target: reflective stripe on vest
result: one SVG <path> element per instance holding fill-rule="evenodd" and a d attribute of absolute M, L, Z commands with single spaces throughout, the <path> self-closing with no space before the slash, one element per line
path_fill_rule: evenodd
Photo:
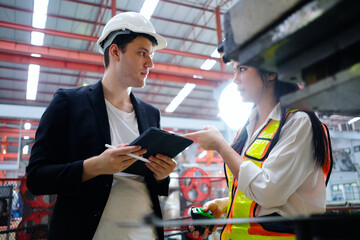
<path fill-rule="evenodd" d="M 246 158 L 255 160 L 260 161 L 264 161 L 267 157 L 267 155 L 270 144 L 274 137 L 279 127 L 280 121 L 272 120 L 270 119 L 268 122 L 260 132 L 253 142 L 250 144 L 245 154 Z"/>

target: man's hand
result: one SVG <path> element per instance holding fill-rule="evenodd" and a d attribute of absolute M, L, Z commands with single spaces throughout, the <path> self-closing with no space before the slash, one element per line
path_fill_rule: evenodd
<path fill-rule="evenodd" d="M 82 180 L 85 181 L 102 174 L 113 174 L 124 170 L 134 163 L 134 162 L 138 160 L 125 154 L 130 153 L 137 155 L 142 155 L 146 153 L 146 149 L 143 149 L 139 146 L 130 146 L 123 144 L 119 144 L 121 145 L 116 145 L 116 149 L 108 149 L 98 156 L 93 157 L 85 160 L 83 164 L 83 175 Z"/>
<path fill-rule="evenodd" d="M 145 163 L 148 168 L 154 173 L 154 178 L 159 181 L 164 179 L 170 175 L 174 170 L 177 165 L 176 161 L 169 157 L 161 154 L 157 154 L 156 157 L 152 156 L 151 156 L 147 159 L 150 160 L 150 163 Z"/>

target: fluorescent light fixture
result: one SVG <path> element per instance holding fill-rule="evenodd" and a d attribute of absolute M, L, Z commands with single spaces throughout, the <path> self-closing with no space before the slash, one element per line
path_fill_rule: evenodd
<path fill-rule="evenodd" d="M 24 124 L 24 129 L 26 130 L 30 130 L 31 128 L 31 123 L 27 122 Z"/>
<path fill-rule="evenodd" d="M 203 76 L 197 75 L 193 75 L 193 78 L 198 79 L 203 79 Z"/>
<path fill-rule="evenodd" d="M 24 136 L 23 140 L 24 139 L 27 140 L 31 138 L 28 136 Z"/>
<path fill-rule="evenodd" d="M 186 83 L 185 85 L 167 107 L 165 110 L 165 112 L 174 112 L 175 110 L 188 95 L 195 87 L 197 85 L 193 83 Z"/>
<path fill-rule="evenodd" d="M 50 0 L 34 0 L 34 12 L 32 22 L 32 26 L 36 28 L 44 29 L 46 24 L 47 17 L 48 1 Z"/>
<path fill-rule="evenodd" d="M 32 22 L 32 26 L 36 28 L 43 29 L 45 28 L 47 17 L 46 15 L 34 13 L 33 16 Z"/>
<path fill-rule="evenodd" d="M 34 13 L 46 15 L 47 13 L 48 4 L 49 0 L 34 0 Z"/>
<path fill-rule="evenodd" d="M 140 15 L 141 13 L 142 15 L 146 17 L 144 18 L 150 19 L 159 1 L 160 0 L 145 0 L 145 1 L 140 11 Z"/>
<path fill-rule="evenodd" d="M 348 121 L 348 124 L 351 124 L 356 122 L 360 120 L 360 117 L 356 117 L 351 119 Z"/>
<path fill-rule="evenodd" d="M 32 53 L 31 56 L 34 57 L 41 57 L 41 55 L 39 54 Z"/>
<path fill-rule="evenodd" d="M 31 32 L 31 44 L 33 45 L 42 46 L 43 44 L 44 37 L 44 33 L 38 32 L 33 32 L 35 31 Z"/>
<path fill-rule="evenodd" d="M 200 68 L 203 70 L 208 70 L 212 69 L 214 65 L 215 65 L 217 61 L 212 59 L 207 59 L 201 66 Z M 211 56 L 212 57 L 216 58 L 220 58 L 220 55 L 216 48 L 212 53 Z"/>
<path fill-rule="evenodd" d="M 22 154 L 25 155 L 29 153 L 29 146 L 27 145 L 25 145 L 22 150 Z"/>
<path fill-rule="evenodd" d="M 216 60 L 211 59 L 207 59 L 201 66 L 200 68 L 203 70 L 208 70 L 212 69 L 215 64 L 216 64 Z"/>
<path fill-rule="evenodd" d="M 219 52 L 218 52 L 217 48 L 212 52 L 211 57 L 218 58 L 220 58 L 221 57 Z"/>
<path fill-rule="evenodd" d="M 36 99 L 38 83 L 39 78 L 40 66 L 38 65 L 30 64 L 29 66 L 28 75 L 27 88 L 26 99 L 29 100 L 34 100 Z"/>
<path fill-rule="evenodd" d="M 44 29 L 46 24 L 48 4 L 49 0 L 34 0 L 32 26 L 36 28 Z M 40 65 L 29 64 L 28 76 L 27 87 L 26 100 L 34 100 L 36 99 L 38 83 L 39 79 Z M 44 38 L 44 33 L 33 31 L 31 34 L 31 45 L 43 46 Z M 36 54 L 31 54 L 31 56 L 39 57 L 42 55 Z"/>

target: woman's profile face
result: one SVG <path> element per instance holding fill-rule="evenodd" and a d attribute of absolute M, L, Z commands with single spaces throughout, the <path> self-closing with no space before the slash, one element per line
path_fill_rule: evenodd
<path fill-rule="evenodd" d="M 234 62 L 234 77 L 233 82 L 237 85 L 237 89 L 240 93 L 243 101 L 246 102 L 252 102 L 256 104 L 258 103 L 258 102 L 261 98 L 264 85 L 260 75 L 259 74 L 256 68 L 250 67 L 251 66 L 242 65 L 238 62 Z"/>

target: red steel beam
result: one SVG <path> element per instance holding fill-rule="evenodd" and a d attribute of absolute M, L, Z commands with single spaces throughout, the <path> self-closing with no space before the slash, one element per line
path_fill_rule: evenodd
<path fill-rule="evenodd" d="M 1 118 L 0 119 L 0 123 L 5 124 L 16 124 L 20 126 L 21 122 L 21 120 L 19 119 L 2 118 Z M 36 125 L 36 127 L 39 123 L 39 121 L 38 120 L 28 119 L 30 120 L 23 119 L 22 125 L 23 124 L 27 122 L 31 123 L 32 125 Z"/>
<path fill-rule="evenodd" d="M 73 77 L 78 77 L 78 74 L 66 73 L 60 72 L 48 71 L 40 69 L 40 74 L 44 74 L 55 75 Z M 25 68 L 18 67 L 0 66 L 0 69 L 4 69 L 18 71 L 28 72 L 28 66 Z M 87 75 L 86 78 L 97 80 L 101 79 L 100 78 L 100 77 L 95 76 L 91 76 Z M 44 83 L 42 84 L 59 85 L 59 83 L 42 82 Z M 67 84 L 61 83 L 61 85 L 68 86 L 70 87 L 75 85 L 71 84 Z M 17 80 L 14 78 L 8 78 L 11 80 Z M 41 82 L 40 80 L 39 82 Z"/>
<path fill-rule="evenodd" d="M 76 77 L 79 75 L 77 74 L 72 74 L 59 72 L 40 70 L 40 74 L 46 74 L 63 76 Z M 39 80 L 39 84 L 48 85 L 60 86 L 69 87 L 73 87 L 76 85 L 72 84 L 58 83 L 54 82 L 50 82 Z M 0 66 L 0 69 L 4 69 L 18 71 L 28 72 L 28 68 L 12 67 L 4 66 Z M 0 77 L 0 82 L 1 80 L 8 81 L 12 81 L 25 83 L 27 80 L 22 79 L 18 78 L 8 78 Z M 157 82 L 153 81 L 152 82 L 148 81 L 147 81 L 146 85 L 150 87 L 163 87 L 162 83 Z M 212 91 L 212 86 L 208 86 L 211 87 L 208 89 L 196 88 L 197 93 L 198 92 L 204 92 L 208 93 Z M 153 79 L 160 80 L 161 80 L 162 76 L 163 75 L 165 76 L 166 74 L 160 74 L 156 75 L 155 72 L 152 76 Z M 100 80 L 101 77 L 95 76 L 88 76 L 88 75 L 84 77 L 88 79 Z M 175 89 L 179 90 L 179 86 L 173 85 L 169 85 L 165 87 L 168 88 Z M 185 80 L 183 79 L 187 80 L 185 79 L 193 80 L 193 78 L 189 78 L 179 77 L 179 83 L 181 79 L 183 81 Z M 203 84 L 197 84 L 203 86 L 208 84 L 208 82 Z M 192 99 L 192 98 L 188 96 L 187 98 Z M 215 83 L 213 87 L 216 87 Z M 136 88 L 132 90 L 136 91 Z M 163 80 L 166 81 L 166 78 Z M 158 78 L 159 75 L 159 79 Z"/>
<path fill-rule="evenodd" d="M 8 142 L 2 141 L 1 140 L 0 145 L 4 145 L 8 146 L 12 145 L 10 146 L 17 146 L 20 144 L 17 142 Z"/>
<path fill-rule="evenodd" d="M 140 95 L 147 94 L 156 96 L 174 98 L 175 96 L 176 95 L 172 95 L 160 93 L 144 92 L 140 92 L 135 89 L 131 90 L 137 94 L 135 95 Z M 209 105 L 214 105 L 216 106 L 215 100 L 204 98 L 194 97 L 189 96 L 185 99 L 200 101 L 207 101 L 207 103 L 212 103 Z M 0 91 L 13 92 L 17 92 L 26 93 L 26 90 L 24 89 L 6 88 L 4 88 L 0 87 Z M 54 91 L 38 91 L 37 94 L 48 95 L 54 95 Z M 214 107 L 201 107 L 204 108 L 214 109 Z M 20 80 L 23 82 L 25 82 L 25 80 Z M 0 78 L 1 81 L 3 79 L 1 78 Z M 162 103 L 165 104 L 169 104 L 167 103 Z M 1 124 L 1 120 L 0 118 L 0 122 Z"/>
<path fill-rule="evenodd" d="M 0 97 L 0 101 L 7 102 L 12 102 L 10 103 L 17 102 L 18 102 L 22 104 L 22 106 L 24 102 L 32 104 L 36 103 L 37 104 L 47 105 L 49 102 L 50 101 L 37 100 L 33 101 L 35 100 L 27 100 L 23 98 L 19 99 L 20 98 L 4 98 Z"/>
<path fill-rule="evenodd" d="M 31 26 L 24 25 L 2 21 L 0 21 L 0 27 L 10 28 L 19 30 L 30 31 L 34 31 L 41 32 L 46 34 L 64 37 L 88 41 L 96 42 L 99 38 L 91 36 L 72 33 L 54 30 L 48 29 L 41 29 L 35 28 Z M 177 50 L 171 49 L 161 49 L 156 51 L 169 54 L 172 54 L 186 56 L 195 58 L 206 59 L 213 59 L 217 61 L 221 61 L 222 60 L 218 58 L 214 58 L 210 56 L 199 54 L 189 52 L 185 52 Z"/>
<path fill-rule="evenodd" d="M 22 55 L 7 53 L 0 52 L 0 61 L 17 63 L 29 65 L 27 64 L 37 64 L 46 67 L 58 68 L 76 70 L 81 71 L 85 71 L 101 73 L 104 72 L 104 66 L 99 65 L 97 64 L 83 63 L 65 60 L 60 60 L 42 57 L 43 58 L 32 57 L 30 56 Z"/>
<path fill-rule="evenodd" d="M 111 0 L 111 15 L 112 17 L 116 15 L 116 0 Z"/>
<path fill-rule="evenodd" d="M 55 61 L 59 58 L 62 63 L 60 68 L 68 68 L 81 71 L 85 69 L 92 72 L 98 72 L 102 73 L 104 71 L 102 55 L 94 53 L 56 48 L 52 47 L 38 46 L 22 43 L 13 42 L 4 40 L 0 40 L 0 52 L 9 53 L 9 55 L 20 54 L 24 56 L 19 56 L 16 58 L 27 58 L 26 54 L 36 53 L 48 57 L 50 61 Z M 218 81 L 231 79 L 233 75 L 228 73 L 213 71 L 207 71 L 196 68 L 160 63 L 154 63 L 155 67 L 151 70 L 152 72 L 165 73 L 174 75 L 191 77 L 194 75 L 201 76 L 205 79 Z M 41 62 L 43 58 L 30 57 L 35 62 Z M 2 59 L 7 62 L 7 57 L 3 55 Z M 89 68 L 84 66 L 85 64 L 92 66 Z M 17 61 L 21 63 L 23 61 L 19 60 Z"/>
<path fill-rule="evenodd" d="M 59 36 L 63 37 L 76 39 L 88 41 L 97 41 L 98 38 L 96 37 L 89 36 L 80 34 L 65 32 L 48 29 L 40 29 L 25 25 L 14 23 L 2 21 L 0 21 L 0 27 L 10 28 L 12 29 L 28 31 L 35 31 L 40 32 L 51 35 Z"/>
<path fill-rule="evenodd" d="M 16 133 L 20 133 L 20 129 L 18 128 L 12 128 L 2 127 L 4 128 L 0 128 L 0 133 L 2 136 L 6 136 L 7 134 Z M 36 131 L 35 129 L 25 130 L 27 129 L 22 129 L 21 132 L 24 135 L 34 135 Z"/>
<path fill-rule="evenodd" d="M 0 101 L 13 101 L 11 102 L 17 101 L 21 103 L 28 102 L 42 104 L 48 105 L 49 103 L 49 101 L 43 101 L 37 100 L 33 101 L 16 98 L 1 98 L 0 96 Z M 194 113 L 180 112 L 178 110 L 172 113 L 169 113 L 161 110 L 161 114 L 164 116 L 169 116 L 182 117 L 186 116 L 189 117 L 193 117 L 194 115 Z M 213 114 L 202 114 L 198 113 L 195 115 L 199 118 L 208 119 L 219 119 L 219 117 L 217 115 Z M 16 137 L 19 135 L 11 135 L 11 133 L 8 133 L 7 136 Z M 2 135 L 1 132 L 1 127 L 0 130 L 0 135 Z"/>
<path fill-rule="evenodd" d="M 216 20 L 217 32 L 218 41 L 219 45 L 221 43 L 223 38 L 222 35 L 222 31 L 220 15 L 220 7 L 217 7 L 215 12 L 216 16 Z M 225 63 L 222 61 L 220 62 L 221 66 L 221 71 L 226 71 Z"/>
<path fill-rule="evenodd" d="M 62 87 L 75 87 L 77 86 L 73 84 L 59 83 L 55 82 L 51 82 L 39 80 L 38 84 L 49 85 L 50 85 Z M 16 78 L 6 78 L 0 77 L 0 80 L 6 81 L 19 82 L 24 83 L 24 88 L 27 80 Z M 26 71 L 28 71 L 27 69 Z M 60 76 L 60 73 L 59 74 Z"/>
<path fill-rule="evenodd" d="M 103 73 L 105 68 L 101 65 L 91 64 L 87 63 L 87 64 L 69 61 L 60 60 L 47 58 L 40 58 L 28 56 L 23 56 L 14 54 L 4 53 L 0 52 L 0 61 L 11 62 L 16 63 L 27 64 L 37 64 L 46 67 L 68 69 L 80 71 L 87 71 L 92 72 Z M 153 80 L 168 81 L 176 82 L 185 83 L 189 82 L 194 83 L 201 85 L 211 86 L 215 87 L 222 82 L 218 81 L 200 79 L 196 79 L 192 77 L 174 75 L 166 73 L 167 69 L 171 71 L 173 67 L 164 65 L 160 67 L 159 73 L 153 70 L 149 73 L 148 78 Z M 188 68 L 183 70 L 189 70 Z"/>

